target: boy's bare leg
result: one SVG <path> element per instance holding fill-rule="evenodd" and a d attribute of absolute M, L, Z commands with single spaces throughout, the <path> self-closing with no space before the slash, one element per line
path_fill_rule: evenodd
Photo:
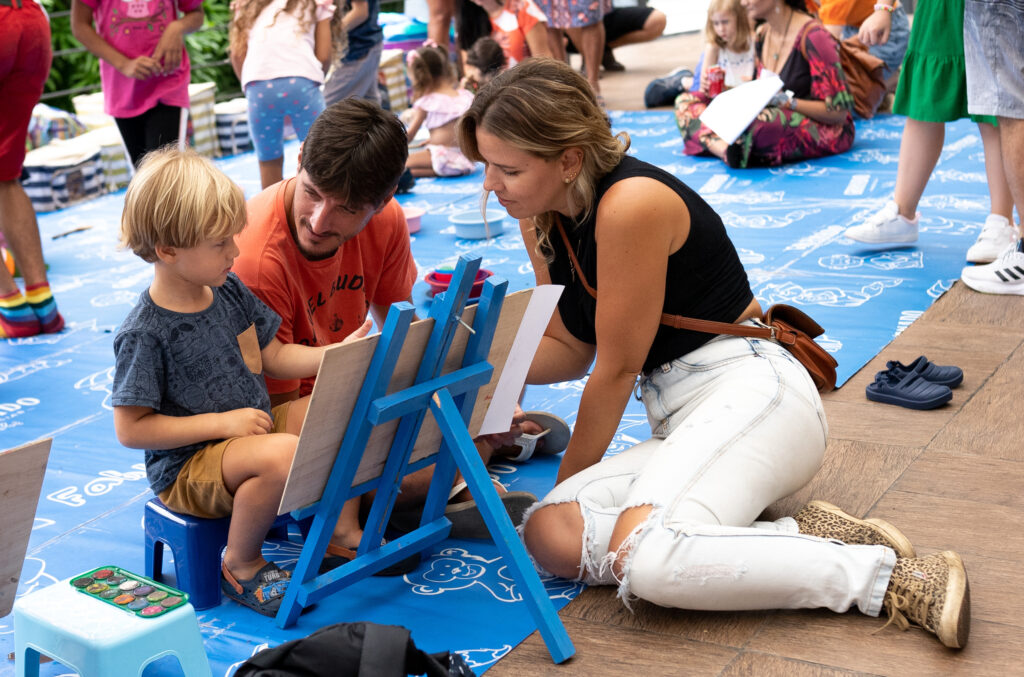
<path fill-rule="evenodd" d="M 261 181 L 261 185 L 264 189 L 281 181 L 283 177 L 283 156 L 269 161 L 259 161 L 259 165 Z"/>
<path fill-rule="evenodd" d="M 262 554 L 262 545 L 266 535 L 275 520 L 297 441 L 294 435 L 283 433 L 272 433 L 265 435 L 254 435 L 233 440 L 225 450 L 222 461 L 222 473 L 225 485 L 234 497 L 234 501 L 223 565 L 239 580 L 249 580 L 267 563 Z"/>

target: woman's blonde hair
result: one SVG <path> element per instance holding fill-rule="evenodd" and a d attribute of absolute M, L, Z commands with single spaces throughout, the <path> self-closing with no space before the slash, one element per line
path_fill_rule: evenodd
<path fill-rule="evenodd" d="M 624 133 L 613 136 L 608 118 L 598 103 L 586 79 L 562 61 L 547 58 L 530 58 L 499 75 L 480 90 L 470 108 L 459 120 L 456 131 L 461 149 L 466 156 L 476 161 L 485 161 L 477 147 L 476 131 L 482 129 L 515 148 L 551 162 L 571 147 L 583 152 L 580 173 L 567 186 L 570 210 L 583 220 L 593 211 L 598 181 L 618 165 L 629 146 L 629 137 Z M 552 254 L 549 237 L 555 216 L 555 212 L 547 212 L 533 217 L 539 250 L 550 262 Z"/>
<path fill-rule="evenodd" d="M 707 20 L 705 28 L 705 37 L 707 41 L 715 44 L 720 48 L 726 48 L 734 52 L 744 52 L 749 49 L 753 34 L 752 24 L 745 10 L 741 5 L 740 0 L 711 0 L 707 12 Z M 732 13 L 736 23 L 736 33 L 732 44 L 727 44 L 715 33 L 712 21 L 712 15 L 719 12 Z M 706 67 L 715 64 L 705 64 Z"/>
<path fill-rule="evenodd" d="M 243 190 L 210 162 L 190 148 L 180 152 L 176 147 L 167 146 L 146 155 L 127 189 L 120 227 L 120 243 L 147 262 L 156 262 L 156 248 L 160 246 L 192 248 L 205 241 L 219 239 L 239 233 L 246 224 L 246 206 Z"/>

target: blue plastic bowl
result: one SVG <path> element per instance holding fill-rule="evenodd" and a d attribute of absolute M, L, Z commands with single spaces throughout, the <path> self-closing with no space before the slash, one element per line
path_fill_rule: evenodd
<path fill-rule="evenodd" d="M 464 239 L 480 239 L 499 236 L 503 231 L 503 222 L 507 215 L 504 211 L 488 209 L 486 226 L 483 217 L 478 208 L 452 214 L 448 221 L 454 224 L 456 237 Z"/>

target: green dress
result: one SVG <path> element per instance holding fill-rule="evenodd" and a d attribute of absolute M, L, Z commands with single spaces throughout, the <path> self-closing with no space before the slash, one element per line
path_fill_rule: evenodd
<path fill-rule="evenodd" d="M 919 0 L 916 4 L 908 47 L 903 62 L 892 111 L 920 121 L 933 122 L 948 122 L 967 117 L 977 122 L 996 123 L 995 117 L 968 115 L 963 35 L 964 0 Z"/>

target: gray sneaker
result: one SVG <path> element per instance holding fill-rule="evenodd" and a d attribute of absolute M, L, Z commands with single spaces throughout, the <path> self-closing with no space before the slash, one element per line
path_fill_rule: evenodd
<path fill-rule="evenodd" d="M 898 205 L 890 199 L 881 210 L 867 219 L 864 223 L 846 228 L 845 237 L 859 242 L 873 244 L 892 244 L 911 243 L 918 240 L 918 226 L 920 215 L 916 214 L 914 220 L 909 220 L 899 214 Z"/>

